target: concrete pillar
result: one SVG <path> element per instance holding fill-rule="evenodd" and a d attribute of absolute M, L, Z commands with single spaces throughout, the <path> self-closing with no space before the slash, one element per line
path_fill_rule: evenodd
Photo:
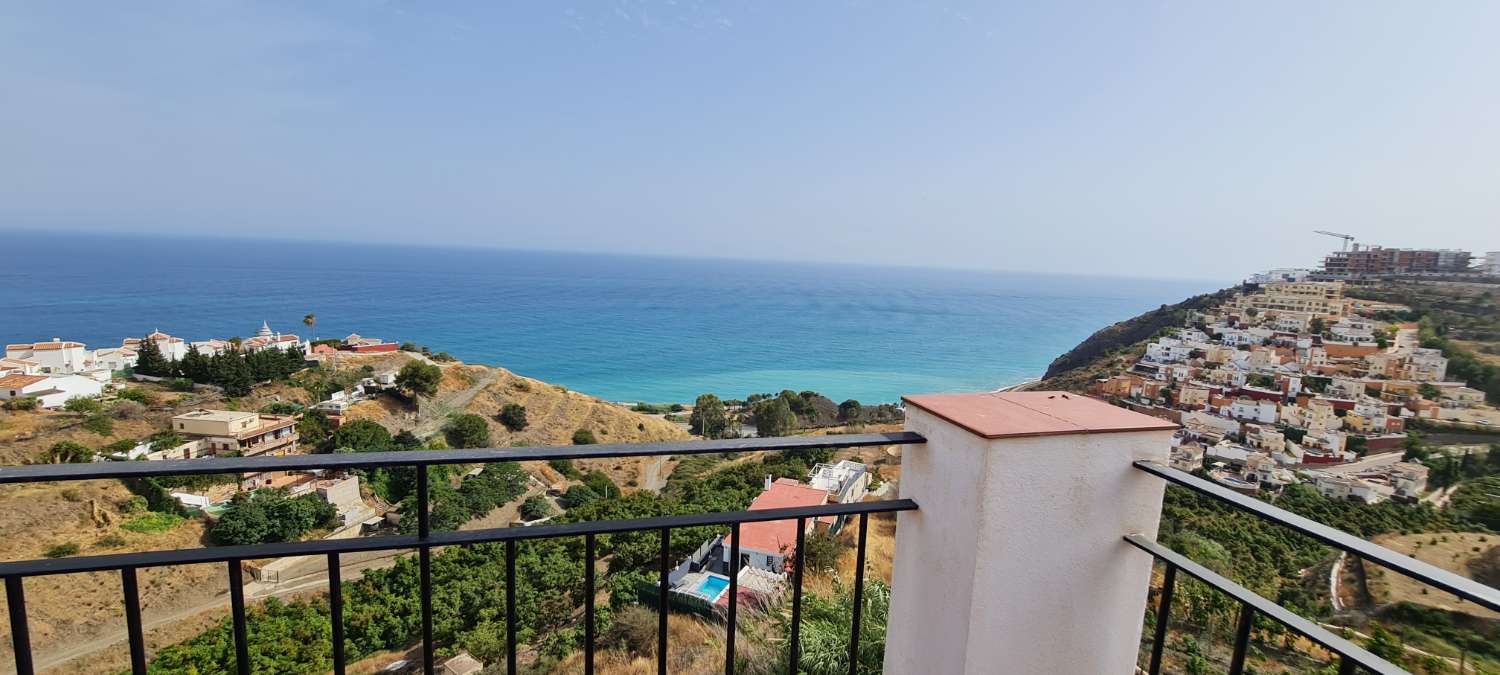
<path fill-rule="evenodd" d="M 907 396 L 906 429 L 923 434 L 928 443 L 903 450 L 899 496 L 916 500 L 919 510 L 899 514 L 884 672 L 890 674 L 1125 674 L 1133 671 L 1146 603 L 1152 561 L 1121 541 L 1127 533 L 1156 534 L 1165 483 L 1130 466 L 1137 459 L 1167 460 L 1174 424 L 1078 395 L 1055 392 Z"/>

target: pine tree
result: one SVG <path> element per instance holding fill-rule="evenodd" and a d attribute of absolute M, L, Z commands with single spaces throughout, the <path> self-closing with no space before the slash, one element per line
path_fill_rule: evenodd
<path fill-rule="evenodd" d="M 210 363 L 210 358 L 204 355 L 194 346 L 190 345 L 184 357 L 179 365 L 182 376 L 198 383 L 207 383 L 211 382 Z"/>
<path fill-rule="evenodd" d="M 212 360 L 211 367 L 213 383 L 223 389 L 226 396 L 237 397 L 249 394 L 254 383 L 253 375 L 244 355 L 236 350 L 230 350 L 215 356 Z"/>
<path fill-rule="evenodd" d="M 137 362 L 134 368 L 135 372 L 150 376 L 166 376 L 171 374 L 172 364 L 167 361 L 154 341 L 149 339 L 142 339 L 137 358 Z"/>

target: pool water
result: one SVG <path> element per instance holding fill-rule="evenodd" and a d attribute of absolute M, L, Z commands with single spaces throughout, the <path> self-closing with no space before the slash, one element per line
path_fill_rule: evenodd
<path fill-rule="evenodd" d="M 705 577 L 698 587 L 697 591 L 711 601 L 716 601 L 719 597 L 729 586 L 729 579 L 722 576 L 710 575 Z"/>

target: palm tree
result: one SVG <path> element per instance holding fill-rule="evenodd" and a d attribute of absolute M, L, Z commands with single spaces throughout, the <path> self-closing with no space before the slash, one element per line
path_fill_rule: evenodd
<path fill-rule="evenodd" d="M 314 328 L 316 323 L 316 315 L 312 313 L 304 315 L 303 322 L 310 330 Z M 313 339 L 316 340 L 316 335 L 314 335 Z"/>

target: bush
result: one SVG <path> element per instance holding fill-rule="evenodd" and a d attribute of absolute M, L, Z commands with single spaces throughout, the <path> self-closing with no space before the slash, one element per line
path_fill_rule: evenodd
<path fill-rule="evenodd" d="M 103 436 L 110 436 L 113 432 L 113 419 L 109 416 L 101 412 L 92 414 L 80 425 L 87 430 Z"/>
<path fill-rule="evenodd" d="M 79 443 L 68 441 L 61 441 L 53 444 L 41 458 L 42 463 L 86 463 L 92 461 L 95 454 L 93 450 Z"/>
<path fill-rule="evenodd" d="M 577 479 L 582 478 L 583 474 L 578 470 L 571 460 L 565 459 L 554 459 L 548 461 L 548 465 L 555 471 L 567 478 L 572 479 Z"/>
<path fill-rule="evenodd" d="M 111 413 L 115 418 L 123 420 L 137 419 L 143 416 L 147 410 L 146 406 L 136 401 L 120 400 L 115 402 L 111 409 Z"/>
<path fill-rule="evenodd" d="M 483 417 L 470 413 L 453 415 L 443 428 L 444 437 L 451 448 L 482 448 L 491 445 L 490 430 L 488 424 Z"/>
<path fill-rule="evenodd" d="M 563 505 L 570 509 L 585 506 L 601 499 L 601 495 L 586 484 L 581 485 L 574 485 L 567 490 L 563 498 Z"/>
<path fill-rule="evenodd" d="M 539 495 L 535 495 L 525 500 L 520 509 L 520 513 L 523 519 L 527 521 L 534 521 L 552 515 L 553 511 L 551 504 L 543 497 Z"/>
<path fill-rule="evenodd" d="M 95 398 L 85 397 L 76 397 L 67 400 L 64 404 L 64 410 L 75 413 L 90 414 L 100 412 L 103 408 L 101 402 Z"/>
<path fill-rule="evenodd" d="M 25 411 L 36 410 L 39 406 L 39 400 L 34 397 L 17 397 L 6 400 L 4 404 L 4 409 L 14 411 Z"/>
<path fill-rule="evenodd" d="M 94 545 L 98 548 L 118 548 L 124 546 L 127 542 L 123 537 L 117 534 L 112 534 L 101 537 Z"/>
<path fill-rule="evenodd" d="M 185 520 L 182 516 L 173 513 L 149 512 L 126 521 L 121 524 L 121 529 L 138 533 L 158 533 L 167 531 L 174 528 Z"/>
<path fill-rule="evenodd" d="M 167 386 L 173 391 L 178 392 L 193 392 L 195 388 L 194 382 L 190 379 L 182 378 L 178 378 L 170 381 Z"/>
<path fill-rule="evenodd" d="M 526 408 L 522 405 L 514 403 L 505 404 L 498 416 L 498 420 L 509 430 L 513 432 L 518 432 L 524 430 L 528 425 L 526 414 Z"/>
<path fill-rule="evenodd" d="M 275 415 L 293 415 L 301 412 L 303 407 L 295 403 L 286 401 L 277 401 L 263 406 L 260 410 L 261 413 Z"/>
<path fill-rule="evenodd" d="M 222 545 L 238 545 L 293 541 L 312 529 L 333 526 L 337 517 L 337 509 L 314 494 L 306 494 L 296 497 L 288 497 L 283 490 L 260 489 L 253 492 L 237 494 L 210 533 L 216 543 Z"/>
<path fill-rule="evenodd" d="M 78 489 L 69 488 L 61 491 L 60 495 L 67 501 L 72 502 L 80 501 L 82 497 Z"/>
<path fill-rule="evenodd" d="M 120 503 L 119 507 L 122 512 L 128 514 L 135 514 L 147 511 L 148 507 L 148 503 L 145 497 L 138 495 L 133 495 Z"/>
<path fill-rule="evenodd" d="M 65 543 L 49 547 L 43 554 L 46 558 L 61 558 L 76 555 L 80 549 L 79 545 L 75 543 Z"/>
<path fill-rule="evenodd" d="M 149 391 L 139 388 L 124 388 L 116 394 L 118 398 L 137 402 L 147 406 L 154 405 L 157 401 L 157 397 Z"/>
<path fill-rule="evenodd" d="M 596 444 L 597 441 L 592 431 L 585 429 L 579 429 L 572 435 L 572 443 L 575 445 L 583 445 Z"/>
<path fill-rule="evenodd" d="M 808 570 L 829 570 L 835 567 L 840 551 L 840 547 L 835 536 L 826 532 L 817 532 L 805 538 L 803 548 L 801 552 L 804 557 L 804 567 Z"/>

